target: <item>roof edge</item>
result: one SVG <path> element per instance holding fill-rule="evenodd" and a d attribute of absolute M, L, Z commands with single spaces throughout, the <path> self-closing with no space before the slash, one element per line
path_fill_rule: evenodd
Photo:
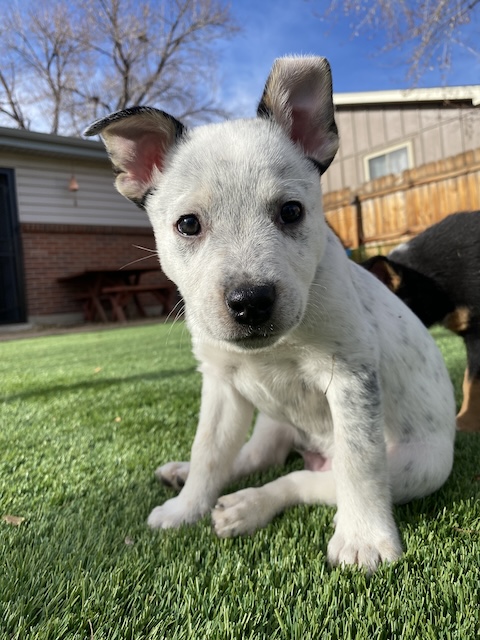
<path fill-rule="evenodd" d="M 399 104 L 419 102 L 423 103 L 428 102 L 435 102 L 470 101 L 473 107 L 480 106 L 480 85 L 463 85 L 461 86 L 454 86 L 430 88 L 414 88 L 410 89 L 377 91 L 342 93 L 334 93 L 333 98 L 335 106 L 348 106 L 382 104 Z"/>
<path fill-rule="evenodd" d="M 68 157 L 81 158 L 97 160 L 106 160 L 108 157 L 103 144 L 99 141 L 91 140 L 85 140 L 79 137 L 69 137 L 18 129 L 14 129 L 5 127 L 0 127 L 0 148 L 16 151 Z"/>

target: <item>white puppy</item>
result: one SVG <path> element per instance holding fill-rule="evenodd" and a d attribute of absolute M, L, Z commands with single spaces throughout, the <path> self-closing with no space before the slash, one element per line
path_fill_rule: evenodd
<path fill-rule="evenodd" d="M 323 216 L 320 176 L 333 159 L 338 147 L 329 64 L 323 57 L 277 59 L 268 80 L 255 119 L 213 124 L 189 130 L 167 113 L 141 106 L 119 112 L 94 123 L 85 134 L 101 134 L 117 173 L 116 186 L 121 193 L 146 209 L 154 229 L 163 270 L 178 286 L 186 304 L 186 316 L 203 379 L 201 411 L 190 463 L 168 463 L 156 471 L 165 483 L 182 489 L 179 495 L 153 510 L 148 521 L 153 528 L 168 528 L 195 522 L 211 510 L 215 532 L 223 537 L 252 533 L 290 505 L 320 503 L 338 505 L 335 532 L 327 548 L 331 564 L 355 563 L 373 571 L 380 561 L 398 559 L 402 548 L 392 513 L 392 504 L 432 493 L 442 485 L 451 471 L 455 425 L 455 407 L 451 384 L 442 358 L 431 336 L 407 307 L 367 271 L 351 262 Z M 218 497 L 232 479 L 283 462 L 292 447 L 303 453 L 307 467 L 262 486 Z M 260 411 L 251 440 L 244 444 L 256 407 Z"/>

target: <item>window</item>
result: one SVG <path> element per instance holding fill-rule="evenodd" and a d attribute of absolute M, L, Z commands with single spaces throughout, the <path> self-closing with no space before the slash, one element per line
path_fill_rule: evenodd
<path fill-rule="evenodd" d="M 412 155 L 413 157 L 411 141 L 401 146 L 394 147 L 387 149 L 380 153 L 372 154 L 365 157 L 365 167 L 366 179 L 370 180 L 391 174 L 398 174 L 407 169 L 412 168 L 413 164 Z"/>

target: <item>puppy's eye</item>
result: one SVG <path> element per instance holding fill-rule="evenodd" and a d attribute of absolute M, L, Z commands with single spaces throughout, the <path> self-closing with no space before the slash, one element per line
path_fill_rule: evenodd
<path fill-rule="evenodd" d="M 299 221 L 303 216 L 303 207 L 300 202 L 294 201 L 289 201 L 282 205 L 279 216 L 280 223 L 285 225 L 295 223 Z"/>
<path fill-rule="evenodd" d="M 183 216 L 177 221 L 176 226 L 177 230 L 181 235 L 188 236 L 195 236 L 199 234 L 201 230 L 201 226 L 197 216 L 191 214 Z"/>

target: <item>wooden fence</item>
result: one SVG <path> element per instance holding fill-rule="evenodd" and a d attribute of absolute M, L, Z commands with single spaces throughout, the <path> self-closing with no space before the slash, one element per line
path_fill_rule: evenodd
<path fill-rule="evenodd" d="M 419 233 L 431 225 L 452 213 L 463 211 L 480 209 L 480 148 L 436 162 L 430 163 L 414 169 L 404 171 L 402 174 L 383 177 L 364 184 L 357 190 L 345 189 L 324 195 L 324 210 L 329 223 L 348 248 L 355 249 L 361 246 L 380 247 L 399 243 Z"/>

